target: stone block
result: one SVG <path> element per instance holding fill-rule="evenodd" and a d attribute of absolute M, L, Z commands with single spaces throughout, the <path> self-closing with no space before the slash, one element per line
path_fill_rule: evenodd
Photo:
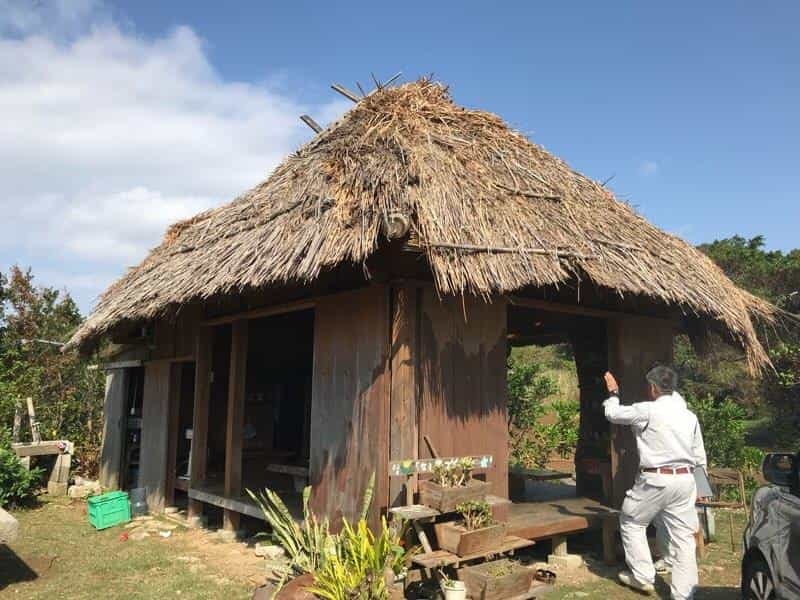
<path fill-rule="evenodd" d="M 582 556 L 575 554 L 561 554 L 563 555 L 549 554 L 547 560 L 548 564 L 567 570 L 573 570 L 581 568 L 584 564 Z"/>
<path fill-rule="evenodd" d="M 285 550 L 280 546 L 271 544 L 257 543 L 254 549 L 255 555 L 270 560 L 277 560 L 285 557 Z"/>

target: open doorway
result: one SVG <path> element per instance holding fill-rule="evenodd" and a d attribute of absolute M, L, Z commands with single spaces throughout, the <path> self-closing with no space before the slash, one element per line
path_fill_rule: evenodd
<path fill-rule="evenodd" d="M 517 502 L 540 502 L 571 497 L 585 497 L 605 503 L 610 500 L 610 428 L 604 417 L 601 403 L 604 396 L 602 376 L 607 367 L 606 322 L 602 319 L 511 305 L 508 311 L 508 335 L 509 361 L 508 384 L 511 463 L 509 481 L 510 496 Z"/>
<path fill-rule="evenodd" d="M 310 449 L 311 392 L 313 367 L 314 310 L 308 309 L 252 320 L 249 325 L 242 461 L 242 474 L 243 486 L 255 489 L 266 486 L 281 492 L 300 492 L 307 485 Z"/>

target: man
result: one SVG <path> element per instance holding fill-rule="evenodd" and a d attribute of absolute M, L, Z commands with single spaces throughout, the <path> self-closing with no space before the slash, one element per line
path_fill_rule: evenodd
<path fill-rule="evenodd" d="M 672 575 L 670 587 L 673 600 L 691 600 L 698 581 L 694 535 L 699 525 L 695 505 L 697 495 L 693 470 L 706 465 L 706 456 L 698 420 L 677 392 L 677 375 L 670 367 L 656 366 L 646 374 L 650 401 L 621 406 L 619 402 L 619 388 L 613 374 L 606 372 L 605 381 L 610 397 L 603 403 L 606 417 L 612 423 L 631 426 L 635 434 L 639 456 L 639 472 L 634 485 L 626 494 L 620 516 L 620 529 L 629 571 L 619 573 L 619 580 L 630 587 L 648 593 L 654 590 L 655 570 L 647 542 L 646 529 L 654 519 L 659 519 L 668 540 Z"/>

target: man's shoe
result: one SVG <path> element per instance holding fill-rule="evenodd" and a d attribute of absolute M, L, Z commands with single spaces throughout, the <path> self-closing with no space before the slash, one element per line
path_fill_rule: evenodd
<path fill-rule="evenodd" d="M 643 583 L 636 580 L 630 571 L 623 571 L 618 574 L 619 581 L 630 588 L 649 594 L 654 593 L 654 586 L 649 583 Z"/>
<path fill-rule="evenodd" d="M 671 565 L 663 558 L 655 561 L 654 566 L 656 573 L 663 575 L 669 574 L 671 571 Z"/>

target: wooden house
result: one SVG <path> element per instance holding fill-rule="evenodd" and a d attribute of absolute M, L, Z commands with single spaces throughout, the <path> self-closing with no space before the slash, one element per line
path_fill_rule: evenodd
<path fill-rule="evenodd" d="M 641 398 L 644 374 L 654 361 L 670 361 L 674 335 L 684 331 L 698 344 L 714 333 L 740 347 L 754 372 L 769 363 L 754 331 L 754 321 L 772 318 L 772 307 L 734 286 L 708 258 L 685 242 L 654 227 L 603 186 L 578 173 L 489 113 L 457 107 L 442 84 L 424 80 L 380 89 L 354 103 L 351 110 L 291 155 L 263 182 L 231 202 L 171 226 L 160 245 L 108 289 L 69 346 L 90 353 L 106 338 L 107 395 L 102 477 L 105 486 L 146 486 L 150 508 L 156 511 L 186 493 L 192 516 L 211 506 L 223 508 L 225 527 L 236 529 L 240 514 L 258 515 L 242 491 L 269 485 L 292 499 L 306 482 L 313 485 L 312 503 L 319 514 L 353 516 L 372 472 L 376 475 L 374 515 L 404 500 L 404 481 L 388 477 L 389 460 L 431 456 L 432 446 L 442 456 L 492 454 L 495 462 L 485 475 L 499 498 L 508 494 L 507 357 L 510 345 L 561 339 L 573 344 L 580 384 L 581 424 L 576 459 L 578 494 L 614 505 L 620 503 L 637 467 L 635 447 L 624 430 L 612 430 L 602 416 L 602 374 L 608 367 L 619 376 L 625 402 Z"/>

